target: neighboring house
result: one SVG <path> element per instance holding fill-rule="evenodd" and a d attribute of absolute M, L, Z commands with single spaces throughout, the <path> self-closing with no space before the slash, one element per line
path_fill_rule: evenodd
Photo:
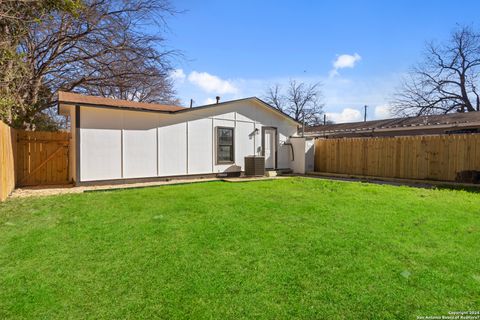
<path fill-rule="evenodd" d="M 257 98 L 248 98 L 191 108 L 128 101 L 96 97 L 64 92 L 58 92 L 59 114 L 71 117 L 72 138 L 71 165 L 71 178 L 78 184 L 91 183 L 105 181 L 146 178 L 150 179 L 177 176 L 238 173 L 244 170 L 244 157 L 251 155 L 264 155 L 266 169 L 292 169 L 305 172 L 305 151 L 314 152 L 305 148 L 306 143 L 310 149 L 312 144 L 297 136 L 299 123 L 290 117 Z M 294 155 L 294 150 L 304 153 Z"/>
<path fill-rule="evenodd" d="M 470 112 L 466 113 L 459 113 L 443 115 L 437 115 L 401 118 L 361 122 L 323 125 L 305 128 L 305 136 L 312 137 L 338 138 L 345 137 L 363 137 L 420 135 L 443 134 L 468 133 L 480 133 L 480 112 Z"/>

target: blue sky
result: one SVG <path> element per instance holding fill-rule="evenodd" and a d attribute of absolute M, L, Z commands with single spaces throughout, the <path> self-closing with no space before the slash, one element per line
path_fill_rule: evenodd
<path fill-rule="evenodd" d="M 321 82 L 327 116 L 337 122 L 361 120 L 363 105 L 369 105 L 369 119 L 389 117 L 388 104 L 393 91 L 408 68 L 421 59 L 425 40 L 445 40 L 457 24 L 470 24 L 478 28 L 476 22 L 480 8 L 480 2 L 470 1 L 258 1 L 202 1 L 180 0 L 174 2 L 177 9 L 187 11 L 168 20 L 170 29 L 166 35 L 168 46 L 182 51 L 186 58 L 175 61 L 176 72 L 172 75 L 179 96 L 184 104 L 188 104 L 191 97 L 197 106 L 213 101 L 216 95 L 221 96 L 222 101 L 249 96 L 262 97 L 269 86 L 278 83 L 284 86 L 292 79 L 308 82 Z"/>

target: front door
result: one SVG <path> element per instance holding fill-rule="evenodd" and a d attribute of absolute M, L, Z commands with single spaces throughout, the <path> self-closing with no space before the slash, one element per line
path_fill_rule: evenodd
<path fill-rule="evenodd" d="M 275 169 L 276 165 L 276 128 L 264 128 L 263 133 L 263 152 L 265 159 L 265 168 L 268 169 Z"/>

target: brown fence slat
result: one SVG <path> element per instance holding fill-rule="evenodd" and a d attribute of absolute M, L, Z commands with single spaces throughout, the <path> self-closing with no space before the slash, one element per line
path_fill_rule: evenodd
<path fill-rule="evenodd" d="M 7 197 L 13 190 L 15 186 L 15 152 L 16 147 L 15 130 L 11 128 L 7 125 L 0 121 L 0 201 L 4 201 Z"/>
<path fill-rule="evenodd" d="M 29 131 L 17 131 L 17 138 L 18 150 L 17 154 L 18 164 L 17 186 L 64 184 L 68 183 L 68 169 L 69 132 L 51 132 Z"/>
<path fill-rule="evenodd" d="M 469 170 L 480 170 L 480 134 L 463 134 L 461 135 L 450 135 L 395 137 L 348 138 L 332 139 L 326 139 L 320 138 L 315 141 L 315 172 L 334 173 L 392 178 L 417 179 L 444 181 L 455 181 L 458 172 Z"/>

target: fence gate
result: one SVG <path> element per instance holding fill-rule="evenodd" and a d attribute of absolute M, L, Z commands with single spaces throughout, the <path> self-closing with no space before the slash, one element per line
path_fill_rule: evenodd
<path fill-rule="evenodd" d="M 17 133 L 17 186 L 48 185 L 61 184 L 65 184 L 69 183 L 69 132 L 51 132 L 29 131 L 18 131 Z"/>

